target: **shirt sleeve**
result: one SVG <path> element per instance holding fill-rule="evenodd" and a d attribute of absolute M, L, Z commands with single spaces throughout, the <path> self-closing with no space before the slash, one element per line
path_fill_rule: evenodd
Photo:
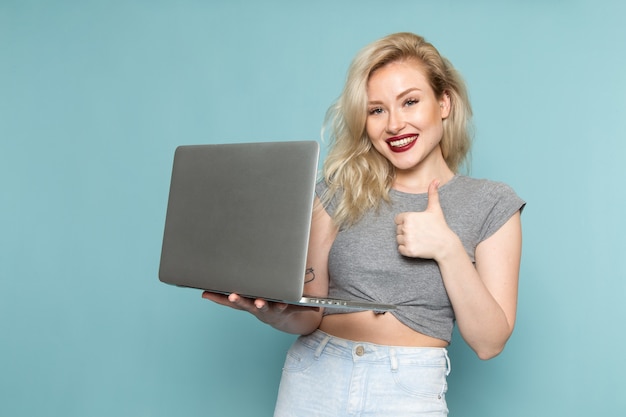
<path fill-rule="evenodd" d="M 315 191 L 316 195 L 322 203 L 324 208 L 328 214 L 332 217 L 334 214 L 336 207 L 336 195 L 332 200 L 328 201 L 327 194 L 329 190 L 326 183 L 323 179 L 317 182 Z"/>
<path fill-rule="evenodd" d="M 524 209 L 526 202 L 518 196 L 514 190 L 509 185 L 502 183 L 496 182 L 493 183 L 487 199 L 491 204 L 491 209 L 484 224 L 481 232 L 479 241 L 483 241 L 490 237 L 506 223 L 515 213 Z"/>

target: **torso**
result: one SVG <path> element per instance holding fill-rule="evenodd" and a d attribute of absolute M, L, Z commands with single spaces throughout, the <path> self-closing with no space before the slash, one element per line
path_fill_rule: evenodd
<path fill-rule="evenodd" d="M 371 311 L 330 315 L 323 316 L 319 329 L 333 336 L 345 339 L 384 345 L 395 346 L 430 347 L 445 347 L 449 344 L 446 341 L 431 337 L 415 331 L 406 326 L 396 319 L 392 313 L 376 314 Z"/>
<path fill-rule="evenodd" d="M 368 212 L 362 221 L 351 227 L 334 233 L 332 241 L 326 244 L 329 250 L 328 261 L 329 282 L 328 297 L 372 301 L 398 305 L 398 310 L 377 316 L 372 312 L 355 313 L 339 309 L 333 309 L 326 312 L 319 327 L 323 331 L 341 338 L 387 345 L 437 347 L 446 346 L 451 337 L 454 324 L 454 314 L 438 267 L 435 261 L 424 259 L 403 257 L 398 254 L 394 218 L 397 213 L 405 211 L 423 211 L 427 205 L 427 195 L 416 195 L 400 192 L 394 189 L 391 196 L 393 201 L 392 205 L 382 205 L 377 212 Z M 505 184 L 459 176 L 439 188 L 440 201 L 450 227 L 461 239 L 469 257 L 474 262 L 475 248 L 485 237 L 489 236 L 523 206 L 523 201 Z M 326 216 L 332 216 L 334 206 L 330 205 Z M 325 184 L 321 183 L 318 195 L 323 195 Z"/>

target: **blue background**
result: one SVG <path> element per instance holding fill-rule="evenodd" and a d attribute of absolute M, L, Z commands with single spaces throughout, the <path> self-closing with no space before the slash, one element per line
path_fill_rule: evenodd
<path fill-rule="evenodd" d="M 424 35 L 454 62 L 467 79 L 475 111 L 476 134 L 472 175 L 509 182 L 529 203 L 523 216 L 524 247 L 517 329 L 504 352 L 492 361 L 480 362 L 456 333 L 450 350 L 453 362 L 448 401 L 453 416 L 568 416 L 615 415 L 626 408 L 623 353 L 626 283 L 624 199 L 626 120 L 626 8 L 621 1 L 329 1 L 53 1 L 0 1 L 0 416 L 271 416 L 284 353 L 294 338 L 266 327 L 249 316 L 202 301 L 199 291 L 174 288 L 158 282 L 157 273 L 172 158 L 176 145 L 212 142 L 317 139 L 327 106 L 339 95 L 351 57 L 365 44 L 391 32 L 410 30 Z"/>

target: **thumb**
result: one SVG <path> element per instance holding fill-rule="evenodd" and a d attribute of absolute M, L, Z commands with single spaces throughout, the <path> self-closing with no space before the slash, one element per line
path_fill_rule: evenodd
<path fill-rule="evenodd" d="M 433 180 L 429 186 L 428 191 L 428 202 L 426 210 L 431 211 L 435 210 L 438 211 L 442 211 L 440 205 L 438 189 L 439 185 L 439 180 Z"/>

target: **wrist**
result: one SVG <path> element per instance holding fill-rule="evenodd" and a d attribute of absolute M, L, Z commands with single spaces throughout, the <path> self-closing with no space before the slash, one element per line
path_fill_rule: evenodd
<path fill-rule="evenodd" d="M 442 245 L 435 257 L 435 261 L 439 263 L 446 262 L 456 258 L 460 255 L 466 255 L 465 249 L 459 237 L 455 233 L 451 231 L 449 237 L 443 241 Z"/>

